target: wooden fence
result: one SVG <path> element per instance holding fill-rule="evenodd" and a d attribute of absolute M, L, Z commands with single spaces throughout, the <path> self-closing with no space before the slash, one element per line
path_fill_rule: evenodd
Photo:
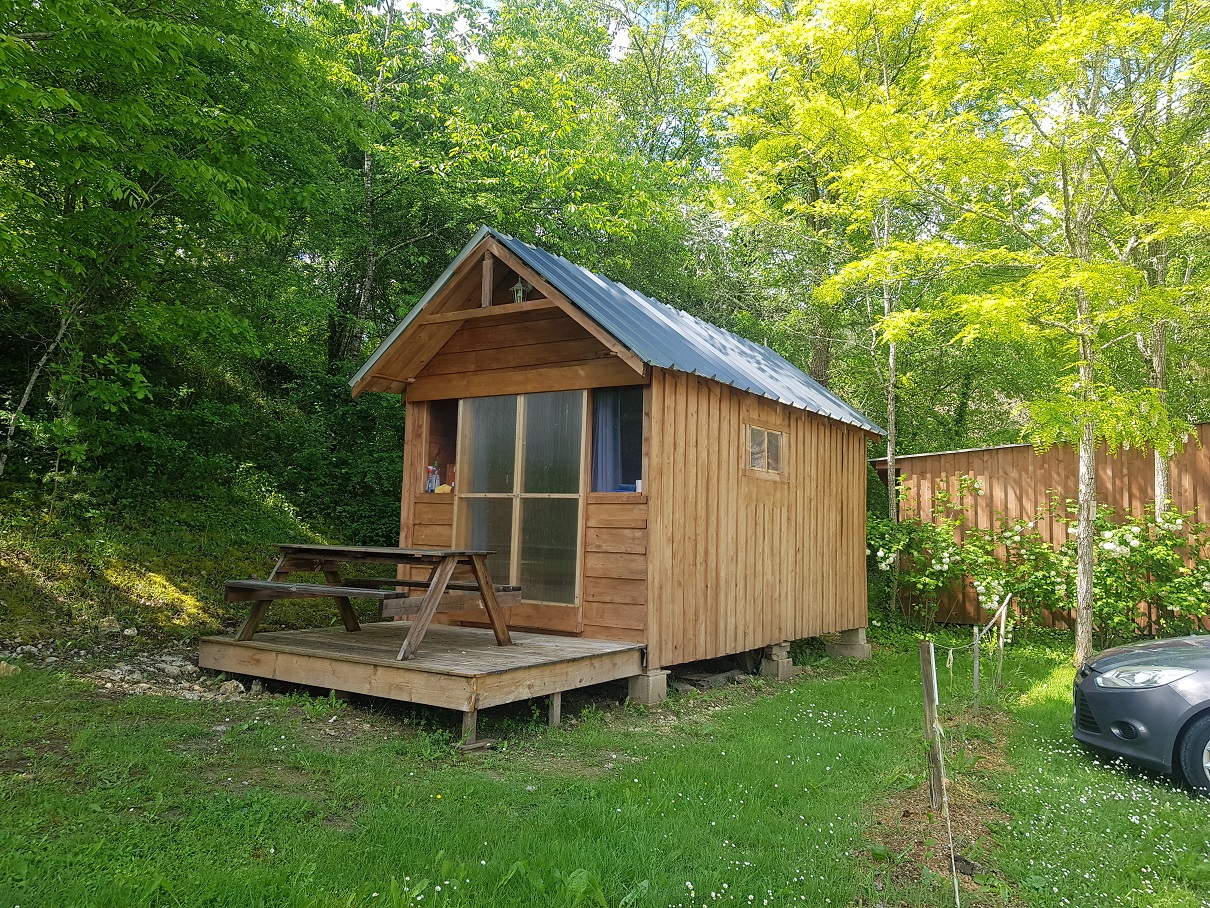
<path fill-rule="evenodd" d="M 1001 521 L 1030 520 L 1055 498 L 1076 500 L 1078 489 L 1077 453 L 1070 445 L 1057 446 L 1038 454 L 1030 444 L 904 456 L 896 459 L 896 473 L 907 492 L 902 511 L 904 517 L 929 517 L 943 489 L 957 505 L 968 507 L 971 526 L 989 528 Z M 1098 457 L 1097 484 L 1098 501 L 1116 509 L 1119 514 L 1142 515 L 1154 497 L 1154 468 L 1151 450 L 1131 450 L 1111 455 L 1102 449 Z M 1198 520 L 1210 521 L 1210 422 L 1196 426 L 1196 435 L 1172 461 L 1172 505 L 1181 512 L 1196 511 Z M 973 623 L 982 615 L 974 590 L 968 584 L 941 599 L 937 620 L 954 623 Z M 1066 540 L 1066 527 L 1050 517 L 1036 527 L 1044 539 L 1057 546 Z M 961 479 L 965 476 L 981 482 L 982 496 L 963 490 Z M 1067 613 L 1051 613 L 1050 619 L 1058 626 L 1067 626 L 1071 619 Z M 885 482 L 887 465 L 885 459 L 872 462 Z"/>

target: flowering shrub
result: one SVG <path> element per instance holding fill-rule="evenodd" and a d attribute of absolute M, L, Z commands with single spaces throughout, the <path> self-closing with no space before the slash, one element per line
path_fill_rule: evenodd
<path fill-rule="evenodd" d="M 1094 622 L 1103 644 L 1129 637 L 1140 631 L 1161 636 L 1195 632 L 1200 619 L 1210 613 L 1210 562 L 1201 556 L 1210 542 L 1210 527 L 1192 521 L 1192 515 L 1169 512 L 1157 517 L 1150 508 L 1143 517 L 1130 516 L 1120 523 L 1113 520 L 1113 513 L 1105 508 L 1096 515 L 1097 543 L 1094 573 Z M 1071 537 L 1065 545 L 1075 546 Z"/>
<path fill-rule="evenodd" d="M 1047 611 L 1067 612 L 1075 608 L 1076 545 L 1074 513 L 1066 502 L 1040 509 L 1033 520 L 1002 521 L 990 529 L 970 526 L 968 509 L 941 491 L 927 519 L 909 518 L 897 523 L 870 517 L 867 549 L 872 602 L 921 616 L 928 623 L 935 617 L 940 597 L 969 578 L 983 608 L 993 612 L 1008 594 L 1013 596 L 1014 620 L 1033 624 Z M 1094 571 L 1094 625 L 1102 647 L 1142 632 L 1160 637 L 1195 632 L 1210 608 L 1210 526 L 1193 521 L 1193 515 L 1168 512 L 1157 517 L 1151 509 L 1142 517 L 1132 515 L 1118 521 L 1111 509 L 1101 509 L 1096 518 L 1097 541 Z M 1065 540 L 1056 548 L 1038 528 L 1052 518 L 1067 530 Z M 969 479 L 962 492 L 982 494 L 977 484 Z"/>

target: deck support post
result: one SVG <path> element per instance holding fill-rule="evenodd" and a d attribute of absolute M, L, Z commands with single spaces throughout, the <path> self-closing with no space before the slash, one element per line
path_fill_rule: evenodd
<path fill-rule="evenodd" d="M 866 627 L 860 627 L 842 631 L 838 634 L 825 636 L 825 650 L 828 656 L 835 658 L 844 658 L 867 659 L 871 658 L 872 649 L 866 638 Z"/>
<path fill-rule="evenodd" d="M 462 744 L 472 744 L 476 742 L 477 736 L 477 708 L 472 708 L 463 712 L 462 727 Z"/>
<path fill-rule="evenodd" d="M 760 676 L 781 681 L 791 680 L 795 674 L 795 669 L 789 654 L 790 644 L 787 640 L 781 643 L 768 646 L 763 649 L 760 667 Z"/>
<path fill-rule="evenodd" d="M 561 692 L 555 692 L 550 695 L 549 702 L 548 724 L 552 727 L 558 726 L 561 721 Z"/>
<path fill-rule="evenodd" d="M 631 702 L 642 705 L 656 705 L 663 702 L 667 699 L 667 681 L 670 671 L 660 669 L 650 669 L 643 673 L 630 677 L 628 682 L 629 690 L 628 696 Z"/>

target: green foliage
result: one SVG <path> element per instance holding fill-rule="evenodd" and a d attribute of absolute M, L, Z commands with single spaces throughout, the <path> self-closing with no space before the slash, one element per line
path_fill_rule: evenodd
<path fill-rule="evenodd" d="M 932 512 L 896 523 L 871 515 L 868 519 L 868 559 L 871 582 L 881 590 L 902 591 L 894 604 L 889 595 L 877 605 L 900 607 L 931 623 L 940 598 L 969 580 L 983 608 L 992 613 L 1011 595 L 1010 623 L 1026 626 L 1041 625 L 1045 612 L 1074 609 L 1076 560 L 1073 503 L 1056 501 L 1038 511 L 1032 520 L 997 520 L 991 528 L 975 527 L 969 518 L 971 496 L 983 494 L 976 481 L 965 480 L 957 496 L 938 490 Z M 1101 648 L 1133 639 L 1137 635 L 1171 636 L 1198 632 L 1201 619 L 1210 613 L 1210 558 L 1206 557 L 1210 526 L 1196 521 L 1193 514 L 1167 513 L 1119 516 L 1103 507 L 1096 517 L 1097 547 L 1094 575 L 1094 625 Z M 1038 526 L 1053 519 L 1064 539 L 1057 547 L 1043 538 Z"/>
<path fill-rule="evenodd" d="M 1165 636 L 1198 632 L 1201 619 L 1210 614 L 1210 559 L 1202 557 L 1210 540 L 1210 525 L 1195 522 L 1194 515 L 1169 511 L 1157 518 L 1152 510 L 1142 517 L 1131 516 L 1120 522 L 1113 520 L 1114 515 L 1102 509 L 1097 518 L 1097 555 L 1095 575 L 1097 628 L 1103 645 L 1133 637 L 1138 631 Z"/>

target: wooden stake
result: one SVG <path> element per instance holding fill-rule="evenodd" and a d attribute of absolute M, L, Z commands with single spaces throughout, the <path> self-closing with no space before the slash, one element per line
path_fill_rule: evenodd
<path fill-rule="evenodd" d="M 481 301 L 481 308 L 491 307 L 495 282 L 494 273 L 494 257 L 490 251 L 486 251 L 483 262 Z"/>
<path fill-rule="evenodd" d="M 979 684 L 980 676 L 980 641 L 981 637 L 979 628 L 977 625 L 973 627 L 973 692 L 975 700 L 975 707 L 977 710 L 978 704 Z"/>
<path fill-rule="evenodd" d="M 1000 615 L 998 649 L 998 657 L 996 673 L 996 684 L 999 685 L 1001 679 L 1003 664 L 1008 603 L 1007 597 L 1002 605 Z"/>
<path fill-rule="evenodd" d="M 922 678 L 925 732 L 928 745 L 930 803 L 933 810 L 942 807 L 944 793 L 944 781 L 940 735 L 938 720 L 938 695 L 933 641 L 920 641 L 919 650 Z"/>

